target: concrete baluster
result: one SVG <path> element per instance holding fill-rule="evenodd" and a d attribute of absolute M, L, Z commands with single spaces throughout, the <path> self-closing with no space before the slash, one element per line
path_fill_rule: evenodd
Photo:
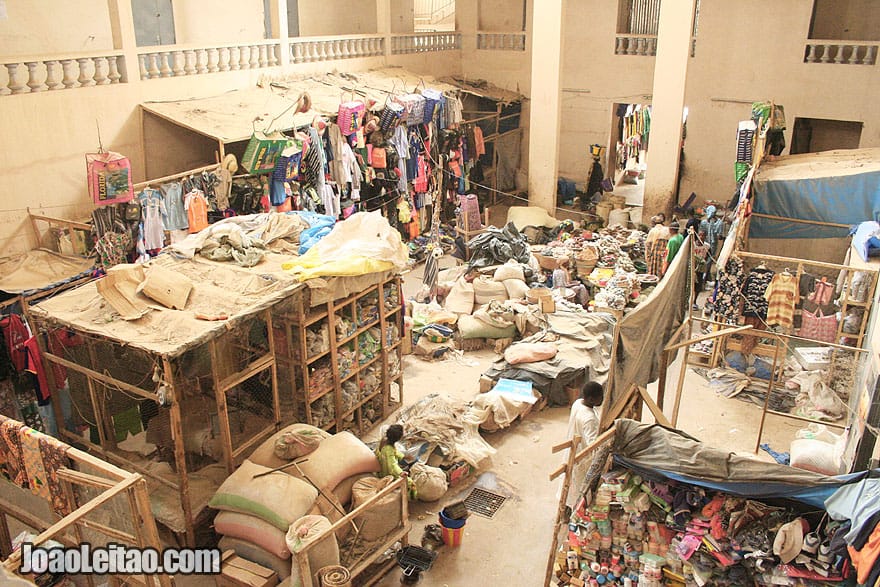
<path fill-rule="evenodd" d="M 39 62 L 25 62 L 28 72 L 28 80 L 26 84 L 30 89 L 31 92 L 36 92 L 43 91 L 45 88 L 41 80 L 38 79 L 37 66 Z"/>
<path fill-rule="evenodd" d="M 844 48 L 847 46 L 840 44 L 834 46 L 836 49 L 836 55 L 834 61 L 836 64 L 840 64 L 844 63 Z"/>
<path fill-rule="evenodd" d="M 877 45 L 868 45 L 865 55 L 862 61 L 862 64 L 869 65 L 874 65 L 876 58 Z"/>
<path fill-rule="evenodd" d="M 207 58 L 206 60 L 207 72 L 212 73 L 220 71 L 228 71 L 228 54 L 224 55 L 225 48 L 220 49 L 216 48 L 209 48 L 207 51 Z"/>
<path fill-rule="evenodd" d="M 261 54 L 260 56 L 262 46 L 258 45 L 252 45 L 248 47 L 249 51 L 250 60 L 249 65 L 249 69 L 259 69 L 261 66 Z"/>
<path fill-rule="evenodd" d="M 830 46 L 828 45 L 822 44 L 821 47 L 822 52 L 820 60 L 821 63 L 831 63 L 830 50 Z"/>
<path fill-rule="evenodd" d="M 58 75 L 59 71 L 59 60 L 48 60 L 45 62 L 47 74 L 46 83 L 49 90 L 56 90 L 64 88 Z"/>
<path fill-rule="evenodd" d="M 184 51 L 184 60 L 183 69 L 185 75 L 194 75 L 196 72 L 196 67 L 197 59 L 195 51 L 190 49 Z"/>
<path fill-rule="evenodd" d="M 122 79 L 122 75 L 119 68 L 119 61 L 123 57 L 119 55 L 114 55 L 107 58 L 109 71 L 108 76 L 111 84 L 118 84 Z"/>
<path fill-rule="evenodd" d="M 62 83 L 65 89 L 73 88 L 76 84 L 76 77 L 72 59 L 61 59 L 62 73 Z"/>
<path fill-rule="evenodd" d="M 849 58 L 847 62 L 849 64 L 859 64 L 859 59 L 858 55 L 861 45 L 850 45 L 851 53 Z"/>
<path fill-rule="evenodd" d="M 94 67 L 94 79 L 97 85 L 110 85 L 109 75 L 109 69 L 106 57 L 99 56 L 92 59 Z"/>
<path fill-rule="evenodd" d="M 87 73 L 89 66 L 93 61 L 89 58 L 78 58 L 76 60 L 79 66 L 79 76 L 77 80 L 81 87 L 94 86 L 95 82 L 93 78 L 93 73 Z"/>

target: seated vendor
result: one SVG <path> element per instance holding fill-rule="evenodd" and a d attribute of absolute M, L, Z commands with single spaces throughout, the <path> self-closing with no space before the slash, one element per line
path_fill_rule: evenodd
<path fill-rule="evenodd" d="M 404 472 L 401 466 L 401 461 L 404 456 L 394 445 L 403 437 L 403 427 L 399 424 L 389 425 L 385 437 L 381 442 L 376 452 L 380 465 L 379 477 L 391 476 L 398 479 Z"/>
<path fill-rule="evenodd" d="M 572 280 L 568 269 L 569 257 L 561 257 L 557 259 L 557 268 L 553 271 L 552 278 L 552 285 L 553 289 L 562 289 L 567 288 L 573 290 L 575 293 L 577 301 L 580 305 L 586 308 L 589 301 L 589 295 L 586 286 L 578 281 Z"/>

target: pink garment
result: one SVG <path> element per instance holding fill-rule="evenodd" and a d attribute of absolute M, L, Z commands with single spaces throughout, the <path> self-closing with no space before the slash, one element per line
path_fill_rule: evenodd
<path fill-rule="evenodd" d="M 820 281 L 815 282 L 815 290 L 809 295 L 808 299 L 821 306 L 829 304 L 832 300 L 834 287 L 831 283 Z"/>

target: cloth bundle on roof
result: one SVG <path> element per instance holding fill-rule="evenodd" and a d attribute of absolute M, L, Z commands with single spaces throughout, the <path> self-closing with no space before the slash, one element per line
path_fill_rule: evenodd
<path fill-rule="evenodd" d="M 392 270 L 402 270 L 407 264 L 409 255 L 407 247 L 402 243 L 399 233 L 391 227 L 386 218 L 377 212 L 360 212 L 336 224 L 331 232 L 301 257 L 292 262 L 283 264 L 283 268 L 296 274 L 299 279 L 306 280 L 322 276 L 353 276 Z"/>
<path fill-rule="evenodd" d="M 509 223 L 502 229 L 490 227 L 467 243 L 468 248 L 474 251 L 470 261 L 470 268 L 478 268 L 505 263 L 512 258 L 521 263 L 528 263 L 530 256 L 529 244 L 526 238 L 517 229 L 513 223 Z"/>

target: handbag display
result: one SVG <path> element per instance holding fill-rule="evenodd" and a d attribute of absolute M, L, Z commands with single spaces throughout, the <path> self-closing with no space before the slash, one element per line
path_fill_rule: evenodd
<path fill-rule="evenodd" d="M 394 99 L 403 106 L 404 110 L 402 117 L 402 121 L 407 125 L 417 125 L 424 123 L 426 101 L 423 95 L 414 93 L 412 94 L 405 94 Z"/>
<path fill-rule="evenodd" d="M 248 173 L 255 174 L 271 173 L 274 169 L 278 158 L 289 143 L 289 139 L 280 132 L 265 133 L 257 131 L 252 134 L 241 160 L 241 164 Z"/>
<path fill-rule="evenodd" d="M 836 315 L 832 314 L 828 316 L 823 315 L 822 310 L 817 308 L 815 313 L 809 311 L 805 309 L 802 310 L 802 325 L 799 331 L 799 336 L 819 341 L 835 343 L 838 327 L 838 321 Z"/>
<path fill-rule="evenodd" d="M 337 123 L 342 134 L 347 137 L 357 132 L 360 127 L 361 120 L 366 108 L 364 102 L 356 100 L 340 103 L 337 118 Z"/>
<path fill-rule="evenodd" d="M 380 127 L 383 131 L 387 131 L 396 125 L 404 114 L 404 106 L 399 103 L 393 101 L 386 104 L 380 115 Z"/>
<path fill-rule="evenodd" d="M 109 152 L 90 153 L 86 154 L 87 171 L 89 192 L 95 205 L 103 205 L 127 202 L 133 198 L 134 194 L 130 160 L 117 152 Z"/>

